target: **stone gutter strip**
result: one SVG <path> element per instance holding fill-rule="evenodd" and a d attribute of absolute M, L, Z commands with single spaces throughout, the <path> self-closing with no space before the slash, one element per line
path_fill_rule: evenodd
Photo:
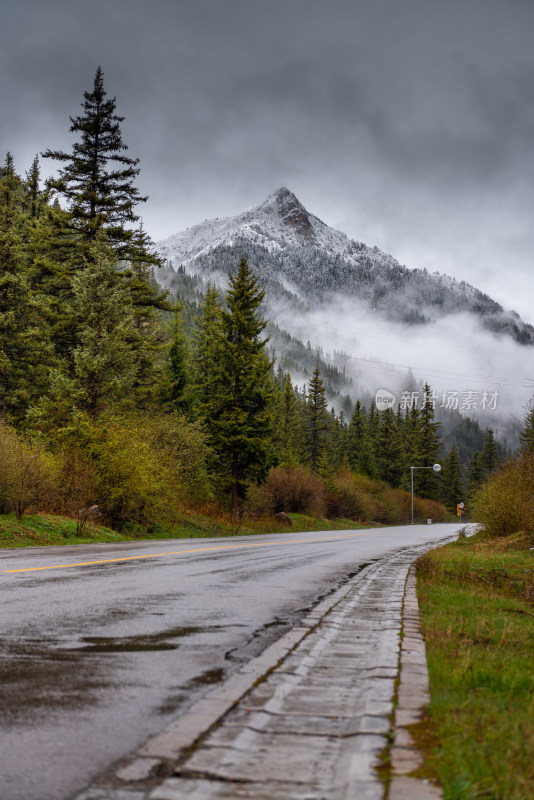
<path fill-rule="evenodd" d="M 198 701 L 188 711 L 78 796 L 76 800 L 212 800 L 216 798 L 259 800 L 383 800 L 384 789 L 374 768 L 387 741 L 398 669 L 401 612 L 407 573 L 415 558 L 439 543 L 399 551 L 365 568 L 338 590 L 319 603 L 300 623 Z M 413 653 L 413 662 L 406 661 L 406 674 L 411 671 L 420 678 L 426 667 L 423 643 L 422 658 L 419 651 Z M 408 606 L 406 656 L 412 651 L 413 596 Z M 397 767 L 412 748 L 399 732 Z M 396 772 L 391 788 L 403 792 L 412 780 Z M 399 716 L 398 726 L 409 724 L 415 709 L 405 706 L 408 717 Z M 437 794 L 415 795 L 411 789 L 409 800 L 434 800 Z M 408 795 L 398 793 L 389 800 L 400 800 Z M 400 697 L 409 703 L 410 689 Z M 428 688 L 419 705 L 428 701 Z M 422 685 L 417 679 L 414 692 Z"/>
<path fill-rule="evenodd" d="M 413 740 L 407 727 L 420 721 L 430 700 L 428 671 L 424 639 L 422 634 L 416 588 L 415 569 L 412 565 L 408 573 L 404 598 L 403 613 L 403 636 L 401 644 L 399 681 L 394 722 L 394 741 L 390 752 L 391 760 L 392 780 L 389 787 L 388 800 L 440 800 L 442 793 L 440 789 L 427 781 L 408 776 L 422 766 L 423 759 Z"/>

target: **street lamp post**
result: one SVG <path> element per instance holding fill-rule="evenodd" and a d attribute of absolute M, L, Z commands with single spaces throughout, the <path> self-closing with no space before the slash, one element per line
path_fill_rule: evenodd
<path fill-rule="evenodd" d="M 416 466 L 410 466 L 411 474 L 411 524 L 414 524 L 414 486 L 413 481 L 414 475 L 413 471 L 416 469 L 432 469 L 435 473 L 439 473 L 441 470 L 441 465 L 436 463 L 432 467 Z"/>

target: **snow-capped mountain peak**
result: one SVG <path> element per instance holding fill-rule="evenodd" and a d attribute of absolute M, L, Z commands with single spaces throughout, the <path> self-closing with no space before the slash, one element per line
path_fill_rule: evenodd
<path fill-rule="evenodd" d="M 320 222 L 317 218 L 313 218 L 307 211 L 294 194 L 285 187 L 281 187 L 273 193 L 261 204 L 254 209 L 258 217 L 263 214 L 278 217 L 283 224 L 291 227 L 292 231 L 304 238 L 310 240 L 315 240 L 315 232 L 312 220 Z"/>
<path fill-rule="evenodd" d="M 242 256 L 246 257 L 266 292 L 266 305 L 272 320 L 282 307 L 309 309 L 337 297 L 352 298 L 388 320 L 412 325 L 427 324 L 452 314 L 466 312 L 492 332 L 505 333 L 524 344 L 534 344 L 534 329 L 504 310 L 499 304 L 472 286 L 437 273 L 430 274 L 424 269 L 409 269 L 378 249 L 350 239 L 344 234 L 330 227 L 308 211 L 289 189 L 282 186 L 260 203 L 235 216 L 206 221 L 173 236 L 158 244 L 159 253 L 168 263 L 159 275 L 163 283 L 172 288 L 175 269 L 224 285 L 227 272 L 234 270 Z"/>

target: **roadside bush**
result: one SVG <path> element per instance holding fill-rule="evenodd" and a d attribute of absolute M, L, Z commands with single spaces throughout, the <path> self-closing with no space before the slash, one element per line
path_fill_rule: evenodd
<path fill-rule="evenodd" d="M 303 466 L 287 467 L 280 466 L 271 469 L 265 483 L 260 486 L 254 486 L 250 488 L 248 505 L 251 510 L 273 514 L 283 511 L 314 515 L 320 517 L 326 514 L 325 491 L 323 481 L 308 468 Z"/>
<path fill-rule="evenodd" d="M 57 489 L 52 501 L 52 510 L 58 513 L 65 513 L 73 518 L 81 509 L 96 503 L 96 494 L 97 477 L 95 465 L 80 453 L 63 450 L 58 455 L 58 478 Z"/>
<path fill-rule="evenodd" d="M 158 455 L 168 488 L 165 494 L 165 502 L 169 512 L 177 503 L 181 507 L 187 505 L 199 506 L 211 503 L 215 499 L 208 465 L 213 459 L 213 454 L 206 442 L 206 436 L 199 425 L 188 420 L 179 413 L 152 415 L 144 429 L 151 446 Z"/>
<path fill-rule="evenodd" d="M 507 537 L 519 531 L 531 531 L 534 527 L 534 457 L 526 453 L 509 461 L 494 475 L 490 476 L 475 495 L 472 506 L 472 517 L 484 525 L 486 532 L 493 537 Z"/>
<path fill-rule="evenodd" d="M 329 505 L 329 514 L 334 517 L 345 517 L 359 522 L 370 521 L 376 519 L 379 508 L 379 502 L 377 498 L 380 488 L 376 482 L 364 475 L 354 473 L 349 470 L 343 469 L 335 476 L 334 483 L 335 492 L 331 494 Z"/>
<path fill-rule="evenodd" d="M 368 522 L 373 521 L 385 524 L 398 524 L 409 523 L 411 519 L 411 494 L 401 489 L 395 489 L 380 481 L 373 480 L 367 476 L 342 469 L 335 477 L 335 498 L 331 499 L 330 508 L 336 512 L 332 516 L 344 516 L 360 522 Z M 414 517 L 418 522 L 430 518 L 437 523 L 445 518 L 446 510 L 440 503 L 415 497 L 414 502 Z"/>
<path fill-rule="evenodd" d="M 207 466 L 209 449 L 206 444 L 204 435 L 199 427 L 176 414 L 153 417 L 135 416 L 105 419 L 101 434 L 91 447 L 97 471 L 98 501 L 113 527 L 120 527 L 125 523 L 136 523 L 151 529 L 155 522 L 173 522 L 184 507 L 212 500 L 212 495 Z"/>
<path fill-rule="evenodd" d="M 404 499 L 402 490 L 394 489 L 389 486 L 385 486 L 380 497 L 380 505 L 376 520 L 385 524 L 399 524 L 408 522 L 410 519 L 406 513 Z"/>
<path fill-rule="evenodd" d="M 164 488 L 160 465 L 157 456 L 151 449 L 132 420 L 128 420 L 127 426 L 121 418 L 109 418 L 100 421 L 99 429 L 92 430 L 93 436 L 90 446 L 90 454 L 95 466 L 96 474 L 96 501 L 112 527 L 119 529 L 126 523 L 136 522 L 147 527 L 158 515 L 161 494 Z"/>
<path fill-rule="evenodd" d="M 68 425 L 55 432 L 53 441 L 60 465 L 59 483 L 54 499 L 54 510 L 77 518 L 81 509 L 95 504 L 99 506 L 106 522 L 116 529 L 129 525 L 137 525 L 150 530 L 158 522 L 173 522 L 186 507 L 211 502 L 213 497 L 207 464 L 210 452 L 201 429 L 178 414 L 152 414 L 148 415 L 131 413 L 122 415 L 104 414 L 93 421 L 81 413 L 72 414 Z"/>
<path fill-rule="evenodd" d="M 332 518 L 347 518 L 359 523 L 374 522 L 385 524 L 396 524 L 409 523 L 411 519 L 411 496 L 409 492 L 391 487 L 386 484 L 345 468 L 341 470 L 332 478 L 324 480 L 305 467 L 278 467 L 271 470 L 266 482 L 262 486 L 250 488 L 248 507 L 252 512 L 275 514 L 281 511 L 301 513 Z M 414 497 L 414 517 L 419 522 L 430 518 L 436 522 L 443 521 L 447 512 L 440 503 Z"/>
<path fill-rule="evenodd" d="M 447 516 L 447 510 L 441 503 L 428 499 L 414 497 L 414 522 L 426 522 L 427 519 L 432 519 L 433 522 L 441 522 L 445 520 Z M 407 498 L 407 503 L 410 504 L 410 493 L 404 492 Z M 411 509 L 408 515 L 408 520 L 411 520 Z"/>
<path fill-rule="evenodd" d="M 57 487 L 58 468 L 56 459 L 42 444 L 34 440 L 21 438 L 14 429 L 0 421 L 0 504 L 4 512 L 14 510 L 17 518 L 21 519 L 30 508 L 37 508 L 41 504 L 49 502 Z"/>

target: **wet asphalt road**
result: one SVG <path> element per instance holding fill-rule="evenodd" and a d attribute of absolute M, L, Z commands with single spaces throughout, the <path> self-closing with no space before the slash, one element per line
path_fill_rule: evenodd
<path fill-rule="evenodd" d="M 424 525 L 353 531 L 278 534 L 266 536 L 37 548 L 0 551 L 1 606 L 0 711 L 0 800 L 61 800 L 69 798 L 110 765 L 177 716 L 213 684 L 260 651 L 297 621 L 319 598 L 336 589 L 362 565 L 398 549 L 435 540 L 454 533 L 455 525 Z"/>

